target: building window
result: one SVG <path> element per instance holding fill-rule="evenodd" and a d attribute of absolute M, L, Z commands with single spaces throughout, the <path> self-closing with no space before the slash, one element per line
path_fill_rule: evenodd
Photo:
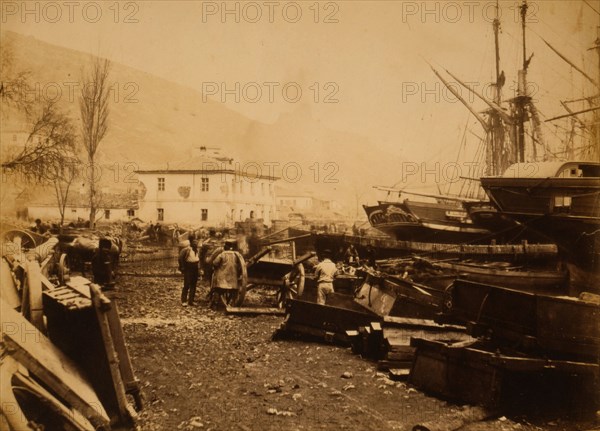
<path fill-rule="evenodd" d="M 164 221 L 164 209 L 162 208 L 158 208 L 157 211 L 157 220 L 160 221 Z"/>
<path fill-rule="evenodd" d="M 110 218 L 110 210 L 106 209 L 105 211 L 104 209 L 104 219 L 109 220 Z"/>
<path fill-rule="evenodd" d="M 265 193 L 265 184 L 263 183 L 261 183 L 261 193 L 264 197 Z"/>
<path fill-rule="evenodd" d="M 164 191 L 165 189 L 165 178 L 158 178 L 158 191 Z"/>
<path fill-rule="evenodd" d="M 201 220 L 203 221 L 207 221 L 208 219 L 208 209 L 201 209 Z"/>
<path fill-rule="evenodd" d="M 237 192 L 236 191 L 235 183 L 235 179 L 232 179 L 231 184 L 231 188 L 233 193 Z"/>
<path fill-rule="evenodd" d="M 240 184 L 239 191 L 240 189 L 240 194 L 243 194 L 244 190 L 244 186 L 243 188 L 244 183 L 243 178 L 241 181 L 240 179 Z"/>
<path fill-rule="evenodd" d="M 254 182 L 251 182 L 250 185 L 250 194 L 253 195 L 254 195 Z"/>
<path fill-rule="evenodd" d="M 134 217 L 135 215 L 135 210 L 133 209 L 128 209 L 127 212 L 128 217 Z"/>
<path fill-rule="evenodd" d="M 555 196 L 554 201 L 554 211 L 557 212 L 569 212 L 571 206 L 572 200 L 573 199 L 569 196 Z"/>
<path fill-rule="evenodd" d="M 242 221 L 243 221 L 243 209 L 240 209 L 239 216 L 239 220 Z"/>
<path fill-rule="evenodd" d="M 72 210 L 71 208 L 71 213 L 74 214 L 78 213 L 77 212 L 77 209 L 73 208 Z"/>
<path fill-rule="evenodd" d="M 201 191 L 204 192 L 208 192 L 209 190 L 209 178 L 204 177 L 202 178 L 201 179 Z"/>

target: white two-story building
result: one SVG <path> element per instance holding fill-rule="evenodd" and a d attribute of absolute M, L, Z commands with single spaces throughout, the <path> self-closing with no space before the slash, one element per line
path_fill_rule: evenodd
<path fill-rule="evenodd" d="M 187 160 L 166 163 L 164 168 L 142 169 L 136 171 L 140 184 L 139 207 L 138 217 L 144 220 L 205 226 L 233 226 L 234 222 L 250 219 L 262 219 L 265 224 L 270 225 L 272 220 L 276 217 L 275 182 L 278 178 L 263 172 L 259 163 L 237 163 L 230 159 L 211 152 L 204 147 L 194 150 L 193 156 Z"/>

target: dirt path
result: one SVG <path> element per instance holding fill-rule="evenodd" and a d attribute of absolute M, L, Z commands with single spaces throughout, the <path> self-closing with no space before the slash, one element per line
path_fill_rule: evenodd
<path fill-rule="evenodd" d="M 271 341 L 271 335 L 282 322 L 282 316 L 233 317 L 208 309 L 205 298 L 208 287 L 202 285 L 197 295 L 198 306 L 183 308 L 178 300 L 181 282 L 178 278 L 123 277 L 119 281 L 119 307 L 136 374 L 141 382 L 146 405 L 138 421 L 141 430 L 370 430 L 410 430 L 415 424 L 440 418 L 457 416 L 462 408 L 425 395 L 376 371 L 375 364 L 352 354 L 349 349 L 299 341 Z M 543 421 L 534 426 L 522 420 L 516 422 L 505 418 L 495 419 L 461 428 L 468 430 L 554 430 L 589 429 L 590 425 L 556 421 Z"/>

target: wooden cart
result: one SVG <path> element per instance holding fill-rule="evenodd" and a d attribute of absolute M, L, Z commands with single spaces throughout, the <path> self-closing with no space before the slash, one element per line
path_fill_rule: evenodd
<path fill-rule="evenodd" d="M 303 263 L 315 255 L 312 253 L 308 253 L 296 259 L 288 258 L 272 257 L 268 254 L 273 250 L 269 247 L 266 247 L 246 262 L 246 274 L 244 282 L 240 283 L 240 288 L 221 298 L 229 311 L 236 311 L 231 308 L 242 306 L 246 293 L 253 288 L 262 287 L 273 288 L 277 290 L 276 297 L 276 308 L 283 309 L 287 300 L 291 299 L 295 299 L 302 296 L 304 290 L 305 278 L 305 271 Z"/>

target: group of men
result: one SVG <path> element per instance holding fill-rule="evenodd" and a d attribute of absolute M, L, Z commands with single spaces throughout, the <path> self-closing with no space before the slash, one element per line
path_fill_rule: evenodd
<path fill-rule="evenodd" d="M 209 295 L 212 304 L 223 295 L 230 295 L 240 289 L 245 281 L 246 274 L 244 257 L 237 251 L 237 241 L 233 239 L 225 240 L 224 245 L 215 249 L 210 255 L 207 253 L 208 243 L 199 248 L 199 241 L 195 236 L 191 236 L 188 245 L 181 250 L 179 257 L 179 269 L 184 278 L 184 282 L 181 294 L 181 303 L 184 307 L 193 305 L 198 281 L 201 274 L 210 279 L 211 285 Z M 332 260 L 333 256 L 331 250 L 324 250 L 320 255 L 320 261 L 315 267 L 315 279 L 317 283 L 317 303 L 322 305 L 326 303 L 327 297 L 334 292 L 333 282 L 338 272 L 338 267 Z M 359 264 L 358 254 L 353 245 L 346 250 L 344 257 L 348 264 Z"/>
<path fill-rule="evenodd" d="M 208 256 L 206 247 L 199 247 L 199 240 L 193 236 L 189 238 L 189 245 L 180 250 L 179 259 L 179 269 L 184 278 L 184 282 L 181 294 L 181 302 L 184 307 L 194 305 L 195 296 L 198 280 L 201 274 L 210 275 L 211 287 L 209 295 L 212 301 L 216 300 L 222 295 L 228 295 L 233 291 L 237 291 L 245 281 L 243 279 L 245 272 L 245 260 L 237 250 L 237 241 L 232 239 L 225 240 L 223 247 L 218 247 Z"/>

